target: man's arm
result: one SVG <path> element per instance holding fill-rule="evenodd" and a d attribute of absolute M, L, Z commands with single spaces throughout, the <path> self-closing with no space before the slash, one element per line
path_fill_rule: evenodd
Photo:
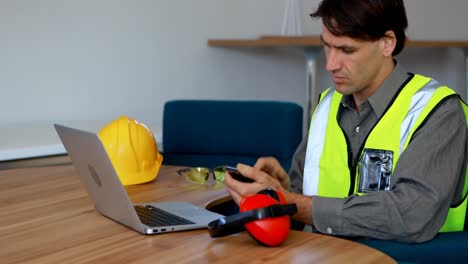
<path fill-rule="evenodd" d="M 303 193 L 303 174 L 305 162 L 305 158 L 307 146 L 308 138 L 308 133 L 305 134 L 293 157 L 290 170 L 289 169 L 290 183 L 290 191 L 301 194 Z"/>
<path fill-rule="evenodd" d="M 464 173 L 463 169 L 466 162 L 465 153 L 467 146 L 466 138 L 467 134 L 465 117 L 457 98 L 453 97 L 442 103 L 436 111 L 430 116 L 425 124 L 414 135 L 409 145 L 399 159 L 394 172 L 390 191 L 380 191 L 367 194 L 363 196 L 353 195 L 346 198 L 336 198 L 314 197 L 312 201 L 312 213 L 314 226 L 321 232 L 336 235 L 369 237 L 382 239 L 412 242 L 422 242 L 432 239 L 440 229 L 444 222 L 453 197 L 459 184 L 463 183 Z"/>

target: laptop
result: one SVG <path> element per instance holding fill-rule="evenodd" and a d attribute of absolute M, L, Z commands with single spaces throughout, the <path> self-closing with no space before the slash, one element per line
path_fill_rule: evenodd
<path fill-rule="evenodd" d="M 103 215 L 115 221 L 139 232 L 143 234 L 157 234 L 177 231 L 207 228 L 209 222 L 224 216 L 189 203 L 181 202 L 164 202 L 137 204 L 132 204 L 123 185 L 122 185 L 102 143 L 96 134 L 72 128 L 57 124 L 53 124 L 71 160 L 79 175 L 80 179 L 93 203 L 96 210 Z"/>

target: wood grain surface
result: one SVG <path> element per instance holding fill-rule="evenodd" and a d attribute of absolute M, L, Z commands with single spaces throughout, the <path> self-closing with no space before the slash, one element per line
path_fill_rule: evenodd
<path fill-rule="evenodd" d="M 296 231 L 291 231 L 287 240 L 278 247 L 265 247 L 258 244 L 245 232 L 225 237 L 214 239 L 210 237 L 206 229 L 161 234 L 149 236 L 140 234 L 99 214 L 94 208 L 71 165 L 33 168 L 25 168 L 0 171 L 0 263 L 7 263 L 242 263 L 395 263 L 393 259 L 376 250 L 354 242 L 330 236 Z M 187 201 L 202 206 L 220 203 L 230 199 L 221 182 L 212 182 L 203 185 L 188 182 L 176 173 L 178 167 L 164 166 L 156 180 L 150 183 L 132 186 L 126 188 L 133 202 L 145 202 L 169 200 Z"/>

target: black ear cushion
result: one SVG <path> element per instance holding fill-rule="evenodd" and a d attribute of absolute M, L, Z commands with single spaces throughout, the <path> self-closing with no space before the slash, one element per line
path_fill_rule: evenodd
<path fill-rule="evenodd" d="M 269 196 L 273 198 L 278 202 L 280 202 L 280 199 L 278 194 L 275 190 L 271 188 L 266 188 L 268 189 L 264 189 L 258 192 L 258 194 L 264 194 Z"/>

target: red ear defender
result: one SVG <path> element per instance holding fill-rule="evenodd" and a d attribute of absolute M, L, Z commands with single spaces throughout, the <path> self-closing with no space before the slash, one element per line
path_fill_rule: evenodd
<path fill-rule="evenodd" d="M 258 242 L 267 246 L 278 246 L 284 241 L 285 241 L 289 233 L 290 227 L 290 220 L 288 215 L 282 215 L 284 216 L 272 217 L 268 217 L 263 219 L 250 222 L 245 224 L 245 226 L 249 234 Z M 240 212 L 243 212 L 261 208 L 280 203 L 280 199 L 276 199 L 267 194 L 262 193 L 247 197 L 240 202 Z M 284 196 L 281 193 L 281 195 L 284 200 Z"/>
<path fill-rule="evenodd" d="M 288 236 L 290 228 L 290 221 L 289 216 L 297 212 L 297 208 L 295 204 L 287 204 L 286 200 L 283 194 L 272 189 L 265 189 L 254 195 L 244 198 L 240 204 L 240 213 L 218 219 L 209 223 L 208 226 L 209 232 L 212 237 L 219 237 L 239 232 L 246 228 L 249 234 L 259 243 L 266 246 L 276 246 L 281 244 Z"/>

